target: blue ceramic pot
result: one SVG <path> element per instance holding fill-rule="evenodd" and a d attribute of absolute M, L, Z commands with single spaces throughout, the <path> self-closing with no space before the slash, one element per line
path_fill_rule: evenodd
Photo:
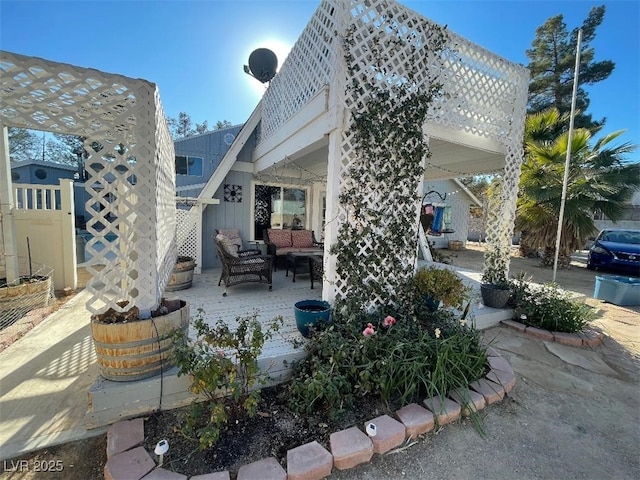
<path fill-rule="evenodd" d="M 428 295 L 424 295 L 423 297 L 424 303 L 428 310 L 432 312 L 433 312 L 437 311 L 440 305 L 440 300 L 435 298 Z"/>
<path fill-rule="evenodd" d="M 307 338 L 310 334 L 309 327 L 318 325 L 321 322 L 328 322 L 330 319 L 330 305 L 328 302 L 316 300 L 305 300 L 295 303 L 294 310 L 296 325 L 302 335 Z"/>

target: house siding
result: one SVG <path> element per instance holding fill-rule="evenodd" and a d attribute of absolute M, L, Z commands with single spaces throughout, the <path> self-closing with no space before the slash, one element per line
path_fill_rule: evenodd
<path fill-rule="evenodd" d="M 469 211 L 472 201 L 465 191 L 461 189 L 459 185 L 451 180 L 443 180 L 441 181 L 425 181 L 423 190 L 424 194 L 433 191 L 439 192 L 442 196 L 446 195 L 445 203 L 451 206 L 451 216 L 452 220 L 451 227 L 454 233 L 443 234 L 439 236 L 427 235 L 428 241 L 436 248 L 448 248 L 448 242 L 452 240 L 460 240 L 465 246 L 469 229 Z M 440 202 L 440 198 L 436 195 L 429 195 L 425 201 Z"/>
<path fill-rule="evenodd" d="M 212 238 L 215 234 L 215 228 L 235 228 L 239 229 L 242 239 L 246 241 L 250 240 L 249 235 L 251 219 L 251 192 L 253 175 L 249 173 L 231 171 L 213 197 L 220 200 L 220 205 L 209 205 L 203 213 L 203 227 L 202 231 L 203 239 L 203 268 L 212 268 L 220 265 Z M 242 186 L 242 202 L 225 202 L 224 197 L 224 184 L 237 185 Z"/>
<path fill-rule="evenodd" d="M 14 179 L 12 183 L 25 183 L 43 185 L 59 185 L 59 179 L 73 179 L 76 172 L 77 168 L 71 165 L 64 165 L 51 162 L 33 161 L 11 163 L 11 172 L 19 175 L 19 179 Z M 39 169 L 44 169 L 47 176 L 43 179 L 38 178 L 35 173 Z"/>
<path fill-rule="evenodd" d="M 203 158 L 203 163 L 202 176 L 176 174 L 176 188 L 194 185 L 204 184 L 209 179 L 220 163 L 224 155 L 242 127 L 242 125 L 235 126 L 213 131 L 183 139 L 177 140 L 174 143 L 175 154 Z M 201 187 L 197 189 L 196 195 L 192 195 L 191 189 L 187 196 L 196 196 L 201 189 Z M 181 190 L 180 194 L 185 196 L 185 190 Z"/>
<path fill-rule="evenodd" d="M 212 197 L 219 200 L 219 204 L 208 205 L 203 213 L 202 226 L 202 268 L 212 268 L 220 265 L 212 238 L 217 228 L 238 228 L 244 241 L 249 240 L 251 217 L 251 193 L 253 174 L 231 170 Z M 174 145 L 176 155 L 185 155 L 203 158 L 203 176 L 176 175 L 176 183 L 180 196 L 197 197 L 205 184 L 218 167 L 224 155 L 230 147 L 229 136 L 225 142 L 225 136 L 231 134 L 235 138 L 241 130 L 242 125 L 231 127 L 176 141 Z M 236 158 L 236 162 L 252 162 L 252 154 L 255 144 L 255 131 L 245 144 Z M 242 187 L 242 200 L 238 202 L 224 201 L 224 185 L 236 185 Z M 186 188 L 190 185 L 194 185 L 192 189 Z"/>

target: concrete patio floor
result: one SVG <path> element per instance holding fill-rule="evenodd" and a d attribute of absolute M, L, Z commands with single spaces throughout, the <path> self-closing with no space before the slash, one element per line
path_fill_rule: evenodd
<path fill-rule="evenodd" d="M 100 377 L 91 338 L 90 314 L 84 306 L 90 294 L 83 290 L 39 325 L 0 354 L 0 460 L 11 458 L 19 454 L 104 433 L 106 425 L 120 419 L 135 416 L 155 410 L 159 406 L 166 409 L 189 403 L 191 398 L 187 391 L 186 377 L 177 377 L 177 368 L 155 377 L 134 382 L 109 382 Z M 274 377 L 286 378 L 290 362 L 301 357 L 304 350 L 294 347 L 294 340 L 303 340 L 296 328 L 293 313 L 293 303 L 305 299 L 321 299 L 322 291 L 319 285 L 310 290 L 309 275 L 299 274 L 294 284 L 282 269 L 274 272 L 273 291 L 269 292 L 265 284 L 248 284 L 231 287 L 226 297 L 222 297 L 223 287 L 217 287 L 220 269 L 212 269 L 195 276 L 192 288 L 167 294 L 167 298 L 180 298 L 189 302 L 192 318 L 201 309 L 205 319 L 212 322 L 220 318 L 233 325 L 237 316 L 249 315 L 258 310 L 260 320 L 269 321 L 279 315 L 284 317 L 284 326 L 265 346 L 260 362 Z M 487 328 L 510 316 L 510 311 L 485 308 L 479 302 L 479 272 L 456 269 L 476 289 L 471 318 L 479 328 Z"/>

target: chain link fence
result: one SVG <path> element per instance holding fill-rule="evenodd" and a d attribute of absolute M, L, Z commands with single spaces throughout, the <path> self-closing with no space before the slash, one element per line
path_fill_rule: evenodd
<path fill-rule="evenodd" d="M 19 266 L 20 282 L 15 285 L 8 285 L 4 266 L 0 264 L 0 331 L 10 326 L 36 308 L 47 306 L 54 293 L 52 280 L 53 276 L 53 269 L 46 265 L 36 265 L 31 263 L 25 258 L 19 258 Z"/>

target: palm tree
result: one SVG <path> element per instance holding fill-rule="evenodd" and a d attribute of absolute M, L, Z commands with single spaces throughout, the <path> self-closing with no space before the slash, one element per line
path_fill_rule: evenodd
<path fill-rule="evenodd" d="M 587 129 L 576 129 L 573 135 L 567 192 L 559 253 L 559 266 L 568 267 L 572 251 L 583 247 L 587 239 L 597 230 L 593 221 L 593 212 L 599 211 L 614 221 L 620 219 L 624 204 L 640 185 L 640 164 L 627 162 L 624 157 L 637 147 L 628 143 L 616 146 L 611 144 L 623 131 L 614 132 L 598 140 L 591 147 L 592 135 Z M 544 249 L 545 255 L 542 264 L 551 265 L 554 257 L 568 140 L 568 132 L 557 135 L 558 123 L 563 123 L 563 119 L 555 108 L 527 117 L 525 134 L 525 158 L 520 179 L 520 191 L 516 214 L 516 228 L 524 232 L 525 244 L 534 249 Z"/>

